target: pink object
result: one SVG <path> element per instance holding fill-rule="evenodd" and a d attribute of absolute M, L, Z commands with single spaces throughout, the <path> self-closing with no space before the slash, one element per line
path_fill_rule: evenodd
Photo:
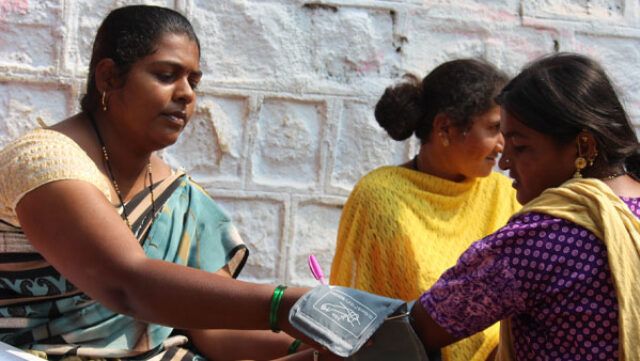
<path fill-rule="evenodd" d="M 309 267 L 314 277 L 322 283 L 320 284 L 326 285 L 327 283 L 325 279 L 321 268 L 317 260 L 313 254 L 310 254 L 308 260 Z"/>

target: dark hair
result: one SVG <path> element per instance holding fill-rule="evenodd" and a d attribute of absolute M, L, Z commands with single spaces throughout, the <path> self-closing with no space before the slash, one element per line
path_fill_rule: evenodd
<path fill-rule="evenodd" d="M 173 10 L 156 6 L 140 5 L 132 5 L 119 8 L 111 11 L 103 21 L 98 30 L 94 41 L 88 76 L 87 93 L 81 98 L 81 107 L 84 112 L 92 112 L 96 109 L 100 96 L 96 88 L 95 75 L 96 66 L 103 59 L 108 58 L 112 59 L 120 72 L 120 76 L 126 75 L 134 63 L 141 58 L 154 52 L 156 44 L 162 35 L 169 34 L 184 34 L 191 40 L 195 41 L 200 52 L 200 43 L 191 24 L 187 18 Z"/>
<path fill-rule="evenodd" d="M 507 81 L 507 77 L 493 66 L 483 61 L 472 59 L 460 59 L 443 63 L 430 72 L 421 82 L 416 76 L 407 75 L 408 81 L 387 88 L 375 107 L 375 116 L 378 123 L 394 140 L 405 140 L 415 133 L 423 143 L 427 141 L 429 134 L 433 128 L 433 118 L 440 113 L 445 113 L 450 119 L 452 125 L 466 129 L 471 127 L 471 118 L 476 115 L 487 111 L 496 105 L 495 98 Z"/>
<path fill-rule="evenodd" d="M 567 53 L 559 53 L 539 59 L 530 64 L 504 88 L 497 100 L 509 114 L 528 127 L 550 136 L 560 144 L 567 144 L 574 141 L 580 131 L 586 130 L 592 133 L 597 143 L 598 154 L 603 168 L 614 168 L 623 165 L 636 179 L 640 174 L 640 151 L 637 138 L 626 113 L 606 72 L 597 62 L 585 56 Z"/>

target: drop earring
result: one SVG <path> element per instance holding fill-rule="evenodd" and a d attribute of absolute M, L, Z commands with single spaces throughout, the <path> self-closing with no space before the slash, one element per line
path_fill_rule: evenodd
<path fill-rule="evenodd" d="M 587 160 L 583 157 L 580 144 L 580 141 L 577 142 L 578 152 L 578 157 L 575 159 L 574 164 L 576 168 L 576 170 L 574 174 L 573 173 L 573 178 L 583 178 L 581 171 L 583 169 L 587 166 Z"/>
<path fill-rule="evenodd" d="M 448 147 L 450 143 L 448 138 L 443 136 L 442 132 L 438 132 L 438 136 L 441 138 L 443 146 L 446 147 Z"/>
<path fill-rule="evenodd" d="M 103 91 L 102 96 L 101 102 L 102 104 L 102 109 L 105 113 L 107 110 L 106 93 L 106 91 Z"/>

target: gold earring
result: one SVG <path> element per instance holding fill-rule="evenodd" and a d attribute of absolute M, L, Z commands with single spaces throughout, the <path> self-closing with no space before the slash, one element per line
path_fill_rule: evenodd
<path fill-rule="evenodd" d="M 105 112 L 107 111 L 106 96 L 106 91 L 103 91 L 102 95 L 101 104 L 102 102 L 103 111 Z"/>
<path fill-rule="evenodd" d="M 588 159 L 589 166 L 593 166 L 593 164 L 598 155 L 597 149 L 595 149 L 594 152 L 594 154 L 592 158 Z"/>
<path fill-rule="evenodd" d="M 574 172 L 573 177 L 576 178 L 581 178 L 583 177 L 580 171 L 586 167 L 587 163 L 587 161 L 582 157 L 577 157 L 574 163 L 576 168 L 575 174 Z"/>
<path fill-rule="evenodd" d="M 577 142 L 578 150 L 578 157 L 575 159 L 574 164 L 576 168 L 576 170 L 574 174 L 573 173 L 573 178 L 582 178 L 581 170 L 585 168 L 587 165 L 587 161 L 582 155 L 580 144 L 580 141 Z"/>
<path fill-rule="evenodd" d="M 442 132 L 438 132 L 438 136 L 441 138 L 443 146 L 448 147 L 450 143 L 448 138 L 447 137 L 443 137 Z"/>

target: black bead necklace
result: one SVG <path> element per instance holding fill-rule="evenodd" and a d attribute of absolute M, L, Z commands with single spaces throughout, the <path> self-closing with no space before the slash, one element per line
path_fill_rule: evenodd
<path fill-rule="evenodd" d="M 127 225 L 131 230 L 131 225 L 128 216 L 124 201 L 119 188 L 118 184 L 115 179 L 107 150 L 103 139 L 95 121 L 92 115 L 87 112 L 86 114 L 96 134 L 99 141 L 107 168 L 108 174 L 116 192 L 122 208 L 122 214 Z M 149 184 L 148 188 L 151 196 L 152 210 L 151 222 L 153 223 L 153 218 L 156 212 L 155 203 L 155 199 L 153 191 L 153 183 L 151 162 L 150 159 L 147 165 L 149 180 Z"/>

